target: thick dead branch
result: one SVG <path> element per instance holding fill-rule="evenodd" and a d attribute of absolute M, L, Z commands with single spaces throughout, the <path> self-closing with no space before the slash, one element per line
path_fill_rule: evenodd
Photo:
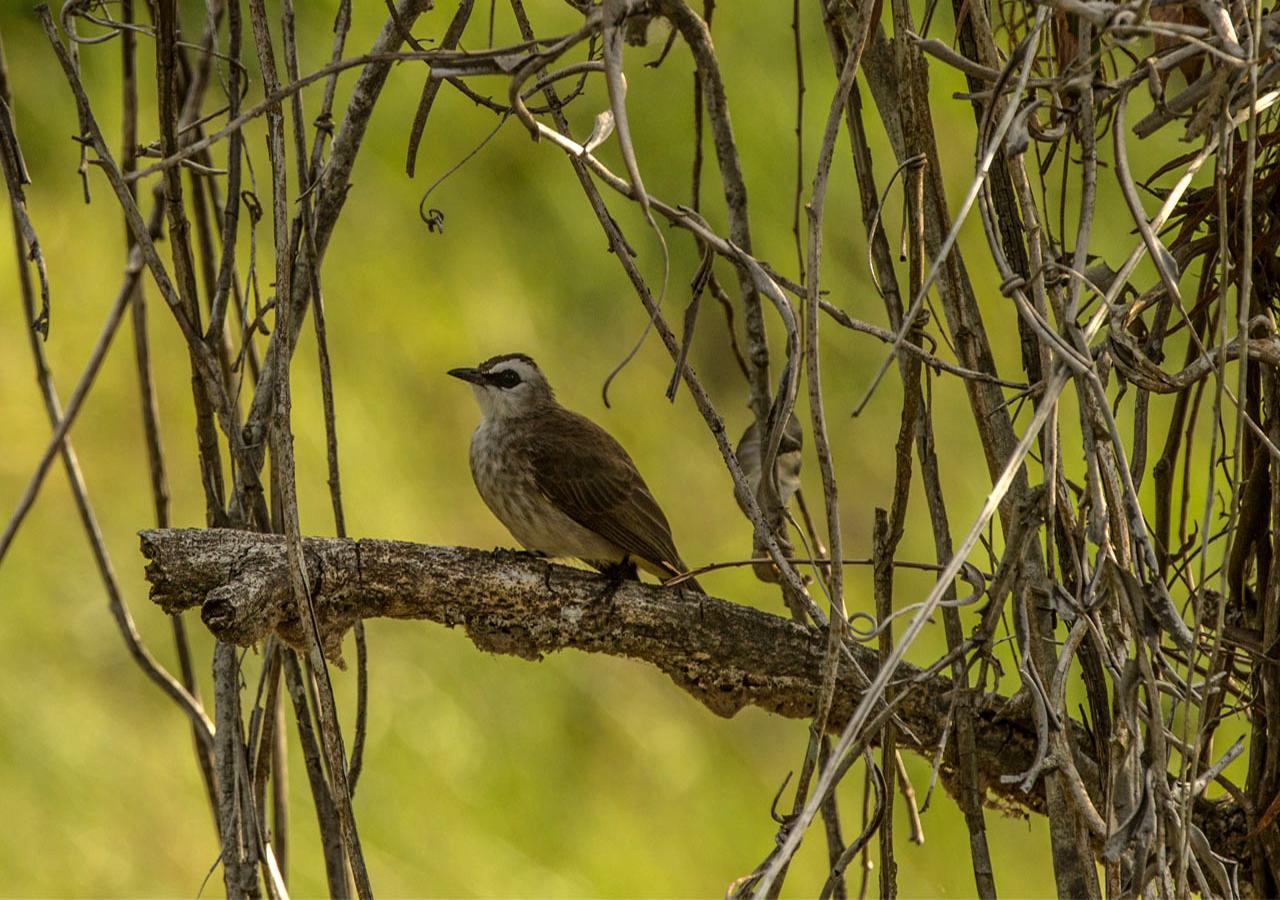
<path fill-rule="evenodd" d="M 426 619 L 463 630 L 480 649 L 534 660 L 566 648 L 643 660 L 656 667 L 711 711 L 726 718 L 751 705 L 791 718 L 812 719 L 818 697 L 826 633 L 749 607 L 679 589 L 627 582 L 606 600 L 607 583 L 601 576 L 517 553 L 366 539 L 306 538 L 304 552 L 320 632 L 328 653 L 336 659 L 344 633 L 360 618 Z M 169 612 L 199 606 L 203 621 L 218 639 L 244 646 L 265 640 L 273 632 L 299 647 L 306 641 L 290 590 L 284 537 L 233 530 L 162 529 L 140 532 L 152 600 Z M 1002 784 L 999 775 L 1026 770 L 1036 753 L 1036 725 L 1024 706 L 990 693 L 977 701 L 977 767 L 989 800 L 1012 810 L 1043 812 L 1042 787 L 1025 794 L 1016 785 Z M 899 744 L 930 756 L 940 741 L 951 703 L 952 679 L 903 664 L 898 668 L 899 684 L 908 695 L 897 710 L 906 727 Z M 1217 848 L 1243 848 L 1246 822 L 1233 804 L 1200 804 L 1197 820 Z M 839 734 L 862 695 L 851 668 L 841 666 L 827 729 Z M 1096 766 L 1078 749 L 1076 763 L 1090 792 L 1097 789 Z M 850 649 L 857 662 L 868 669 L 876 667 L 876 652 L 855 643 Z M 1072 746 L 1090 747 L 1083 725 L 1070 721 Z M 943 763 L 944 779 L 950 780 L 954 762 Z"/>
<path fill-rule="evenodd" d="M 343 636 L 359 617 L 424 618 L 452 627 L 461 625 L 480 648 L 533 660 L 566 647 L 637 658 L 654 664 L 718 715 L 730 716 L 752 704 L 789 717 L 811 717 L 824 647 L 824 632 L 810 631 L 780 617 L 688 591 L 627 582 L 607 601 L 603 599 L 607 582 L 594 573 L 553 564 L 523 553 L 421 545 L 397 541 L 306 538 L 304 553 L 321 635 L 328 653 L 335 659 Z M 306 641 L 290 595 L 284 541 L 280 536 L 229 530 L 161 529 L 141 532 L 152 600 L 168 611 L 199 607 L 205 623 L 220 639 L 248 647 L 277 631 L 284 640 L 299 646 Z M 944 711 L 950 682 L 944 679 L 921 691 L 917 708 L 903 713 L 924 744 L 938 731 L 932 719 Z M 851 672 L 843 671 L 832 718 L 846 720 L 857 693 Z M 875 665 L 875 654 L 855 644 L 854 655 L 863 666 Z"/>

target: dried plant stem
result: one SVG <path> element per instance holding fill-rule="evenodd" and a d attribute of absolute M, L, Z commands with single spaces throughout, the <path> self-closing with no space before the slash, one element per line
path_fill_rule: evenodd
<path fill-rule="evenodd" d="M 317 675 L 318 696 L 317 718 L 342 835 L 345 857 L 354 879 L 357 895 L 364 899 L 373 896 L 353 812 L 346 768 L 346 760 L 336 707 L 311 603 L 310 590 L 302 559 L 295 480 L 291 426 L 291 396 L 287 354 L 277 352 L 275 359 L 275 392 L 270 431 L 272 483 L 280 495 L 281 517 L 276 524 L 287 540 L 290 578 L 299 618 L 311 624 L 308 658 Z M 294 256 L 289 252 L 299 241 L 291 240 L 287 214 L 288 210 L 283 114 L 278 108 L 268 111 L 268 147 L 272 173 L 272 204 L 276 251 L 276 287 L 281 300 L 277 306 L 277 335 L 292 332 Z M 277 92 L 276 67 L 263 0 L 250 0 L 250 16 L 266 88 L 269 93 Z M 314 277 L 318 258 L 303 270 L 308 278 Z M 304 300 L 309 294 L 309 283 L 300 289 Z"/>

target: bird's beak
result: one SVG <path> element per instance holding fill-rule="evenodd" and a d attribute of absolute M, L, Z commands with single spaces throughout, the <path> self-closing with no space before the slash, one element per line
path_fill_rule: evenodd
<path fill-rule="evenodd" d="M 484 383 L 484 375 L 476 368 L 461 367 L 449 370 L 446 374 L 467 382 L 478 385 Z"/>

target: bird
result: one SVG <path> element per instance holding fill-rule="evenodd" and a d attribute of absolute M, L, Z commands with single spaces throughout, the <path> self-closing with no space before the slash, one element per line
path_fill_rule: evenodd
<path fill-rule="evenodd" d="M 785 508 L 801 486 L 800 475 L 802 461 L 803 431 L 799 420 L 792 414 L 782 435 L 775 459 L 776 485 L 780 505 Z M 758 496 L 760 487 L 762 446 L 756 421 L 752 420 L 745 430 L 735 449 L 735 454 L 753 494 Z M 735 487 L 735 498 L 740 508 L 746 513 L 747 504 L 740 491 Z"/>
<path fill-rule="evenodd" d="M 784 516 L 790 517 L 786 511 L 791 499 L 799 493 L 803 443 L 803 429 L 798 419 L 791 415 L 781 437 L 775 459 L 775 486 L 780 508 Z M 747 427 L 737 445 L 735 453 L 753 497 L 760 498 L 763 448 L 757 423 L 754 419 Z M 758 579 L 776 584 L 780 576 L 776 565 L 764 558 L 769 552 L 753 533 L 752 554 L 757 560 L 752 567 Z M 784 555 L 791 555 L 792 547 L 784 525 L 778 524 L 774 537 Z M 744 514 L 748 514 L 748 503 L 741 490 L 735 485 L 735 499 Z"/>
<path fill-rule="evenodd" d="M 615 579 L 638 580 L 637 566 L 666 582 L 689 571 L 676 548 L 668 521 L 628 453 L 609 433 L 589 419 L 560 405 L 545 375 L 534 360 L 524 353 L 508 353 L 492 357 L 474 367 L 451 368 L 447 374 L 470 384 L 483 414 L 470 442 L 470 466 L 476 487 L 486 505 L 525 549 L 549 557 L 576 558 Z M 685 577 L 679 584 L 704 593 L 696 579 Z"/>

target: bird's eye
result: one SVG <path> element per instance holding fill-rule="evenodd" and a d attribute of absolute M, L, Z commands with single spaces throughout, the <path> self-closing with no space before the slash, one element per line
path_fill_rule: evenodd
<path fill-rule="evenodd" d="M 521 380 L 519 375 L 516 371 L 508 369 L 497 373 L 493 378 L 493 382 L 501 388 L 506 389 L 513 388 L 519 384 Z"/>

